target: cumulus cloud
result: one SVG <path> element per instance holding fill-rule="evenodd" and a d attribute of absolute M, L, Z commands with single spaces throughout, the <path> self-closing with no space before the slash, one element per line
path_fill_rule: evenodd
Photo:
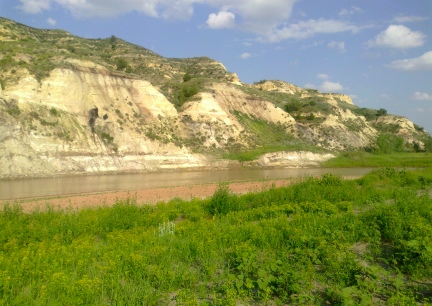
<path fill-rule="evenodd" d="M 48 24 L 52 26 L 54 26 L 56 24 L 56 20 L 52 19 L 53 18 L 48 18 L 47 21 Z"/>
<path fill-rule="evenodd" d="M 412 96 L 413 101 L 414 100 L 425 101 L 432 101 L 432 95 L 428 93 L 424 92 L 420 92 L 416 91 Z"/>
<path fill-rule="evenodd" d="M 206 23 L 210 28 L 214 29 L 233 28 L 235 25 L 235 15 L 230 12 L 222 11 L 217 14 L 210 14 Z"/>
<path fill-rule="evenodd" d="M 391 68 L 399 70 L 410 71 L 432 70 L 432 51 L 430 51 L 425 53 L 419 57 L 415 58 L 398 60 L 394 61 L 389 65 L 387 65 Z"/>
<path fill-rule="evenodd" d="M 280 29 L 274 30 L 268 37 L 269 42 L 276 42 L 287 39 L 302 39 L 312 37 L 317 34 L 332 34 L 345 32 L 349 32 L 356 33 L 362 29 L 357 26 L 347 22 L 330 19 L 311 19 L 307 21 L 303 21 L 293 24 L 291 24 Z"/>
<path fill-rule="evenodd" d="M 270 1 L 256 0 L 238 0 L 234 1 L 230 0 L 205 0 L 202 2 L 207 2 L 212 5 L 225 7 L 228 10 L 240 16 L 243 22 L 241 28 L 244 30 L 265 35 L 270 32 L 284 21 L 288 20 L 291 15 L 293 6 L 296 0 L 274 0 Z"/>
<path fill-rule="evenodd" d="M 342 85 L 340 83 L 336 82 L 328 81 L 324 81 L 320 86 L 321 91 L 326 92 L 336 92 L 341 91 L 344 89 Z"/>
<path fill-rule="evenodd" d="M 67 10 L 77 17 L 93 18 L 94 17 L 108 17 L 120 15 L 132 11 L 136 11 L 152 17 L 160 17 L 168 19 L 188 19 L 193 15 L 194 11 L 193 9 L 196 4 L 204 5 L 216 8 L 221 12 L 230 12 L 241 17 L 243 30 L 257 33 L 265 33 L 270 31 L 286 21 L 291 15 L 293 5 L 298 0 L 274 0 L 270 1 L 254 0 L 238 0 L 234 1 L 228 0 L 128 0 L 117 1 L 92 0 L 20 0 L 21 4 L 19 8 L 25 12 L 35 14 L 49 9 L 55 4 Z M 233 15 L 221 14 L 214 14 L 213 18 L 217 17 L 222 18 L 231 18 Z"/>
<path fill-rule="evenodd" d="M 212 29 L 224 29 L 231 28 L 255 34 L 260 42 L 276 42 L 289 39 L 303 39 L 323 34 L 333 34 L 345 32 L 355 33 L 366 27 L 357 26 L 345 20 L 341 21 L 332 19 L 312 19 L 293 23 L 289 23 L 293 7 L 298 0 L 273 0 L 269 1 L 261 0 L 148 0 L 124 0 L 120 1 L 108 0 L 20 0 L 19 8 L 25 12 L 34 14 L 48 11 L 54 7 L 64 9 L 77 18 L 93 18 L 102 17 L 106 18 L 113 17 L 131 12 L 137 12 L 150 17 L 172 20 L 188 20 L 194 15 L 194 6 L 199 5 L 215 9 L 214 13 L 209 15 L 205 25 Z M 340 11 L 340 15 L 345 16 L 361 12 L 358 6 Z M 335 42 L 329 46 L 343 52 L 344 44 Z"/>
<path fill-rule="evenodd" d="M 247 53 L 242 53 L 240 56 L 241 59 L 246 59 L 252 56 L 252 54 L 245 52 Z"/>
<path fill-rule="evenodd" d="M 294 4 L 299 0 L 274 0 L 270 1 L 256 0 L 148 0 L 124 0 L 120 1 L 92 0 L 19 0 L 21 4 L 19 8 L 25 12 L 34 14 L 50 10 L 53 6 L 62 8 L 79 18 L 112 17 L 134 11 L 152 17 L 173 20 L 186 20 L 192 17 L 194 13 L 194 5 L 200 5 L 215 8 L 215 13 L 210 14 L 207 20 L 208 27 L 214 29 L 234 28 L 256 34 L 260 41 L 271 42 L 276 42 L 287 39 L 297 39 L 308 38 L 318 34 L 328 34 L 346 32 L 358 32 L 362 28 L 345 21 L 341 21 L 330 19 L 313 19 L 290 24 L 288 23 Z M 359 8 L 354 7 L 340 13 L 343 15 L 359 12 Z"/>
<path fill-rule="evenodd" d="M 331 41 L 327 46 L 331 49 L 335 49 L 339 51 L 340 53 L 344 53 L 346 51 L 345 47 L 345 43 L 343 42 Z"/>
<path fill-rule="evenodd" d="M 330 79 L 329 75 L 325 74 L 318 74 L 317 77 L 318 78 L 323 80 L 322 84 L 317 86 L 313 84 L 309 83 L 305 84 L 304 87 L 305 88 L 317 89 L 321 91 L 322 92 L 339 92 L 345 89 L 339 82 L 335 82 L 328 80 Z"/>
<path fill-rule="evenodd" d="M 18 8 L 27 13 L 32 14 L 36 14 L 42 12 L 42 11 L 50 9 L 50 4 L 51 0 L 20 0 L 21 5 L 18 6 Z"/>
<path fill-rule="evenodd" d="M 413 31 L 407 27 L 403 25 L 390 25 L 388 28 L 379 34 L 372 40 L 368 42 L 369 46 L 374 47 L 384 47 L 401 49 L 405 49 L 418 47 L 422 46 L 425 42 L 426 35 L 421 32 L 417 31 Z"/>

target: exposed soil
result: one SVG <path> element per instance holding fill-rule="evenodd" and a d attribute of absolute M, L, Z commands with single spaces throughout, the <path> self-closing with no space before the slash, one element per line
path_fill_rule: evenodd
<path fill-rule="evenodd" d="M 212 184 L 206 184 L 182 186 L 154 188 L 146 189 L 86 194 L 65 196 L 50 198 L 24 199 L 15 202 L 9 201 L 0 202 L 0 206 L 7 203 L 11 204 L 16 203 L 21 205 L 24 212 L 29 212 L 37 210 L 45 210 L 48 206 L 57 209 L 69 209 L 74 210 L 102 206 L 112 206 L 118 201 L 129 199 L 135 200 L 137 204 L 155 204 L 159 202 L 167 202 L 175 198 L 190 200 L 194 198 L 198 198 L 202 199 L 210 196 L 218 189 L 218 184 Z M 236 194 L 241 194 L 266 190 L 273 186 L 277 187 L 286 186 L 293 182 L 293 179 L 278 179 L 280 180 L 259 181 L 237 182 L 228 183 L 230 191 Z"/>

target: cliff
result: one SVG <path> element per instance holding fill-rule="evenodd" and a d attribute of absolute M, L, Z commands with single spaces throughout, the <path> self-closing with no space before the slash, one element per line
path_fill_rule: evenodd
<path fill-rule="evenodd" d="M 205 57 L 188 59 L 166 59 L 144 48 L 130 44 L 114 37 L 102 40 L 86 40 L 62 31 L 47 31 L 34 29 L 0 18 L 0 63 L 2 67 L 0 76 L 0 178 L 47 176 L 69 174 L 132 171 L 154 171 L 162 169 L 195 168 L 206 169 L 238 165 L 240 161 L 256 160 L 250 164 L 262 166 L 309 166 L 330 158 L 338 151 L 369 146 L 377 136 L 380 126 L 398 126 L 396 133 L 405 138 L 407 143 L 420 142 L 424 132 L 418 131 L 413 124 L 404 118 L 390 115 L 368 119 L 361 113 L 365 110 L 356 107 L 348 96 L 339 94 L 325 94 L 309 91 L 283 81 L 265 81 L 250 85 L 242 83 L 235 73 L 229 73 L 222 64 Z M 256 154 L 251 158 L 242 158 L 247 153 Z M 290 103 L 294 103 L 297 108 L 289 110 Z"/>

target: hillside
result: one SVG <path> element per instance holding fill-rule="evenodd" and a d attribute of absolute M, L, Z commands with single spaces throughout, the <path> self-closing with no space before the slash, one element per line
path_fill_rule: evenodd
<path fill-rule="evenodd" d="M 0 178 L 27 177 L 114 171 L 153 171 L 163 169 L 194 168 L 219 168 L 246 162 L 251 165 L 268 166 L 296 166 L 315 165 L 341 151 L 357 149 L 373 149 L 380 134 L 384 133 L 403 140 L 405 150 L 422 150 L 430 137 L 423 129 L 403 117 L 388 114 L 385 110 L 364 109 L 354 105 L 349 96 L 341 94 L 326 94 L 313 90 L 301 88 L 286 82 L 265 80 L 254 84 L 244 84 L 220 63 L 206 57 L 179 59 L 164 58 L 145 48 L 131 44 L 113 36 L 105 39 L 84 39 L 60 30 L 38 30 L 0 17 Z"/>

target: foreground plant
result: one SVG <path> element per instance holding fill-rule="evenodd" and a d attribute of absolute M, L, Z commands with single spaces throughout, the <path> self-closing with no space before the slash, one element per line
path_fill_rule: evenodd
<path fill-rule="evenodd" d="M 430 196 L 432 181 L 432 168 L 416 171 L 387 168 L 377 170 L 357 180 L 346 180 L 330 174 L 318 178 L 309 178 L 292 186 L 238 196 L 231 193 L 228 184 L 222 183 L 211 199 L 186 202 L 178 199 L 154 206 L 140 205 L 132 201 L 120 202 L 111 208 L 103 207 L 72 212 L 50 210 L 25 215 L 19 206 L 5 206 L 0 214 L 0 305 L 156 305 L 173 304 L 184 305 L 289 304 L 376 305 L 415 305 L 431 303 L 432 259 L 432 200 Z"/>

